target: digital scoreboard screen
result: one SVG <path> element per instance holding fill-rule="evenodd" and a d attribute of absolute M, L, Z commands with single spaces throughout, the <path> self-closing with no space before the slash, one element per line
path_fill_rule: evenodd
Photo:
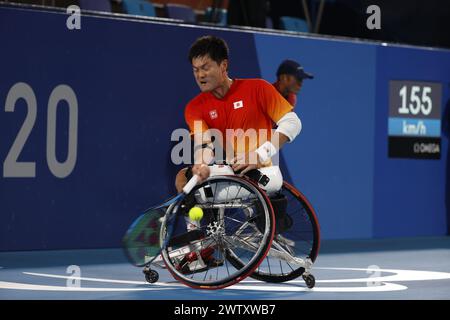
<path fill-rule="evenodd" d="M 388 157 L 395 158 L 432 159 L 440 159 L 441 153 L 441 109 L 442 87 L 441 83 L 405 81 L 389 81 L 389 108 L 388 131 Z"/>

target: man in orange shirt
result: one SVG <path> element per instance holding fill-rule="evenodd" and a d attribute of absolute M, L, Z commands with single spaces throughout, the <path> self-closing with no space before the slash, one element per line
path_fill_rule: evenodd
<path fill-rule="evenodd" d="M 189 53 L 189 60 L 192 65 L 195 79 L 202 92 L 189 102 L 185 109 L 185 119 L 194 139 L 194 165 L 189 169 L 185 168 L 178 173 L 176 179 L 176 188 L 180 192 L 191 173 L 200 176 L 200 182 L 208 178 L 210 173 L 209 165 L 214 158 L 214 147 L 212 141 L 211 128 L 221 133 L 223 138 L 220 144 L 227 148 L 227 158 L 232 164 L 232 168 L 236 173 L 245 174 L 251 170 L 271 165 L 271 159 L 285 143 L 293 140 L 301 130 L 301 121 L 292 110 L 293 108 L 277 91 L 271 84 L 261 79 L 231 79 L 228 75 L 228 47 L 224 40 L 213 36 L 205 36 L 196 40 L 191 47 Z M 248 139 L 246 133 L 253 131 L 256 135 L 255 139 Z M 227 135 L 230 129 L 234 130 L 232 135 Z M 276 123 L 276 131 L 271 131 Z"/>
<path fill-rule="evenodd" d="M 304 79 L 313 79 L 314 77 L 312 74 L 305 72 L 300 64 L 293 60 L 285 60 L 279 66 L 276 74 L 277 76 L 277 81 L 273 85 L 288 102 L 295 108 L 297 100 L 297 96 L 302 86 Z"/>

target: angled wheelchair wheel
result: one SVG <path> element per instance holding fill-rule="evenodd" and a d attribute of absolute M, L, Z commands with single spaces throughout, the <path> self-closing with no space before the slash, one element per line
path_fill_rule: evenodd
<path fill-rule="evenodd" d="M 168 226 L 166 222 L 162 223 L 161 234 L 161 243 L 167 241 L 167 245 L 162 251 L 162 257 L 168 269 L 175 279 L 193 288 L 206 289 L 220 289 L 236 283 L 251 275 L 264 259 L 270 248 L 275 231 L 274 224 L 274 216 L 270 201 L 264 191 L 251 181 L 235 176 L 214 176 L 195 188 L 184 200 L 172 206 L 167 214 L 175 214 L 171 233 L 167 232 Z M 198 221 L 189 220 L 188 213 L 193 206 L 203 209 L 203 217 Z M 241 262 L 237 267 L 229 262 L 237 260 Z"/>
<path fill-rule="evenodd" d="M 281 190 L 275 194 L 270 196 L 274 204 L 275 222 L 276 227 L 274 239 L 268 254 L 263 261 L 251 276 L 253 278 L 261 281 L 278 283 L 295 279 L 303 275 L 310 275 L 310 270 L 318 255 L 320 244 L 320 227 L 313 208 L 304 195 L 287 182 L 284 182 Z M 232 263 L 237 267 L 242 265 L 242 261 L 236 260 Z M 284 203 L 281 205 L 275 205 L 276 201 L 280 201 Z"/>

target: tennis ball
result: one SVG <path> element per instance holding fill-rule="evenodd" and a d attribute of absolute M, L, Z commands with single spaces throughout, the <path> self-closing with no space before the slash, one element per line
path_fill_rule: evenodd
<path fill-rule="evenodd" d="M 203 217 L 203 212 L 202 208 L 198 207 L 192 207 L 189 211 L 189 218 L 192 220 L 196 221 L 200 221 Z"/>

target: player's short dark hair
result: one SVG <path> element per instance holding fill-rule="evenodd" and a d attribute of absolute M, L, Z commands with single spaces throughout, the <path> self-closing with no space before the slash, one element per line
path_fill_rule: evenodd
<path fill-rule="evenodd" d="M 223 39 L 210 35 L 206 36 L 203 36 L 197 39 L 192 45 L 189 51 L 189 62 L 191 63 L 194 58 L 202 57 L 207 55 L 214 61 L 219 64 L 224 60 L 228 59 L 229 51 L 227 43 Z"/>

